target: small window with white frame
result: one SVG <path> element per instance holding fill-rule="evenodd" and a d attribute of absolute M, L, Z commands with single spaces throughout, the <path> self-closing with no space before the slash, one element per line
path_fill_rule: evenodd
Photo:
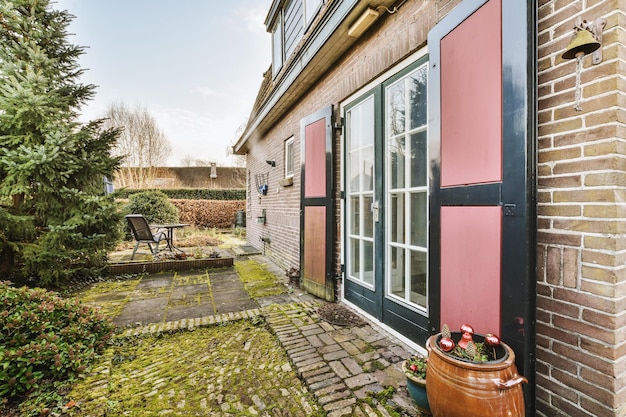
<path fill-rule="evenodd" d="M 284 153 L 285 169 L 285 178 L 292 178 L 294 175 L 294 138 L 293 136 L 285 141 Z"/>

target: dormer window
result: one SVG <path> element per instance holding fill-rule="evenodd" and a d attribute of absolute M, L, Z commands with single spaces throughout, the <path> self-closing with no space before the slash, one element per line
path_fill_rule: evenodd
<path fill-rule="evenodd" d="M 307 27 L 313 19 L 314 16 L 316 15 L 319 8 L 323 1 L 321 0 L 304 0 L 305 6 L 305 27 Z"/>
<path fill-rule="evenodd" d="M 274 22 L 271 30 L 272 34 L 273 62 L 273 76 L 278 73 L 286 61 L 295 50 L 300 40 L 315 16 L 319 10 L 323 0 L 289 0 L 284 3 L 282 7 L 276 10 L 274 16 L 268 16 L 268 20 L 273 20 Z"/>
<path fill-rule="evenodd" d="M 276 23 L 272 33 L 273 62 L 272 64 L 273 72 L 275 76 L 282 66 L 284 61 L 284 57 L 282 21 L 282 16 L 279 15 Z"/>

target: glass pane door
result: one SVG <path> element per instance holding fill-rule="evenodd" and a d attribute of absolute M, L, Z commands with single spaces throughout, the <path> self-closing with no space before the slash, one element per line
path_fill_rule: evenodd
<path fill-rule="evenodd" d="M 353 281 L 368 287 L 374 287 L 374 255 L 375 251 L 374 232 L 375 215 L 376 208 L 374 192 L 375 174 L 374 166 L 375 124 L 375 103 L 373 95 L 346 111 L 346 148 L 347 162 L 346 173 L 347 177 L 346 184 L 347 244 L 346 243 L 347 278 Z"/>
<path fill-rule="evenodd" d="M 386 203 L 387 211 L 386 226 L 387 245 L 386 268 L 386 296 L 391 299 L 412 309 L 425 312 L 428 305 L 428 256 L 428 204 L 426 106 L 427 65 L 422 65 L 408 74 L 402 76 L 388 84 L 385 89 L 385 129 Z"/>

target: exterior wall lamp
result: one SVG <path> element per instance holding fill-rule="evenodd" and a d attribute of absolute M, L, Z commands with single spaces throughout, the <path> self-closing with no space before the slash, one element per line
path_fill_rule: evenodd
<path fill-rule="evenodd" d="M 352 37 L 357 38 L 371 26 L 380 16 L 380 15 L 386 11 L 387 13 L 392 14 L 396 13 L 398 9 L 406 0 L 405 0 L 398 6 L 396 6 L 391 10 L 385 6 L 378 6 L 377 8 L 367 7 L 359 17 L 349 28 L 348 32 L 348 36 Z"/>
<path fill-rule="evenodd" d="M 581 111 L 580 102 L 581 98 L 580 77 L 582 69 L 582 60 L 584 56 L 593 53 L 592 64 L 599 64 L 602 60 L 602 50 L 601 46 L 602 34 L 602 30 L 606 23 L 605 19 L 600 18 L 592 22 L 582 21 L 579 16 L 577 23 L 574 28 L 574 34 L 571 40 L 562 56 L 563 59 L 576 59 L 576 79 L 575 102 L 574 110 Z"/>
<path fill-rule="evenodd" d="M 360 16 L 349 28 L 348 32 L 348 36 L 352 37 L 357 38 L 371 26 L 378 18 L 380 14 L 378 11 L 372 8 L 368 7 L 364 11 Z"/>

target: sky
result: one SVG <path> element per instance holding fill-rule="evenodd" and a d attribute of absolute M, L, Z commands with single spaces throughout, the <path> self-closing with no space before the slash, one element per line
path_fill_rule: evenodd
<path fill-rule="evenodd" d="M 80 81 L 97 85 L 95 98 L 81 109 L 81 120 L 86 121 L 103 117 L 111 104 L 122 102 L 131 108 L 139 107 L 147 109 L 167 138 L 173 151 L 166 166 L 182 166 L 185 158 L 217 163 L 219 167 L 232 165 L 226 154 L 227 147 L 234 142 L 239 128 L 246 123 L 261 83 L 263 74 L 271 65 L 271 35 L 267 33 L 264 24 L 272 0 L 56 0 L 52 8 L 69 11 L 75 17 L 68 30 L 70 43 L 87 47 L 78 64 L 86 70 Z"/>

